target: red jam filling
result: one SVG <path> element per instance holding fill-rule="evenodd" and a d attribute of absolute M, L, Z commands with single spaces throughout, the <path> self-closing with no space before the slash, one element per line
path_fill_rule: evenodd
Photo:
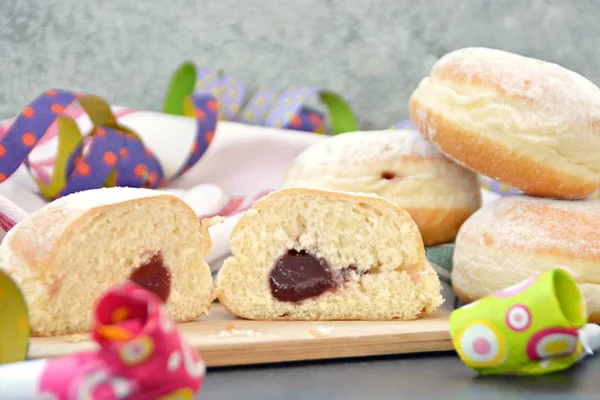
<path fill-rule="evenodd" d="M 158 254 L 154 254 L 148 261 L 142 264 L 132 272 L 129 279 L 136 284 L 153 293 L 159 297 L 163 302 L 167 301 L 170 294 L 171 286 L 171 275 L 167 268 L 165 267 L 162 255 Z"/>

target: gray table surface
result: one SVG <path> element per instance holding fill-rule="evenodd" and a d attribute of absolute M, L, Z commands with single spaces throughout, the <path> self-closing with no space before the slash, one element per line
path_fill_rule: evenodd
<path fill-rule="evenodd" d="M 600 399 L 600 356 L 586 359 L 569 371 L 538 377 L 478 377 L 460 361 L 454 353 L 435 353 L 437 354 L 354 359 L 319 362 L 281 364 L 250 367 L 226 368 L 213 368 L 208 370 L 204 386 L 198 398 L 204 400 L 281 400 L 321 400 L 424 399 L 497 400 L 538 399 Z"/>

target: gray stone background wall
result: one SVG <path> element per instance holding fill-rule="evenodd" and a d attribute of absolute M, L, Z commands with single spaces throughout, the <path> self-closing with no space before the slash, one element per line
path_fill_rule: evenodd
<path fill-rule="evenodd" d="M 328 88 L 342 93 L 351 102 L 366 128 L 386 127 L 407 117 L 407 100 L 415 86 L 439 56 L 451 50 L 469 46 L 495 47 L 559 63 L 600 84 L 600 0 L 298 0 L 0 0 L 0 119 L 13 116 L 41 91 L 53 87 L 66 88 L 102 95 L 112 103 L 142 109 L 159 110 L 171 74 L 180 62 L 186 60 L 226 70 L 253 85 L 267 83 L 278 89 L 296 83 Z"/>

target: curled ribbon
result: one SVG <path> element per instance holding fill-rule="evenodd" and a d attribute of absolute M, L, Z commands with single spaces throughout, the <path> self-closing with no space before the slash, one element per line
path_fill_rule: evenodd
<path fill-rule="evenodd" d="M 193 94 L 214 95 L 220 103 L 220 119 L 235 121 L 246 124 L 298 130 L 317 133 L 325 133 L 325 115 L 308 106 L 308 103 L 321 102 L 327 109 L 333 135 L 359 130 L 359 124 L 350 107 L 342 97 L 331 91 L 317 89 L 306 86 L 291 86 L 280 95 L 265 85 L 260 86 L 253 95 L 249 97 L 249 88 L 244 82 L 228 74 L 205 67 L 197 68 L 190 62 L 181 65 L 173 76 L 164 106 L 164 113 L 180 113 L 181 99 Z"/>
<path fill-rule="evenodd" d="M 74 192 L 106 186 L 123 186 L 155 188 L 166 182 L 161 163 L 137 134 L 130 129 L 119 124 L 109 105 L 101 97 L 64 90 L 48 90 L 37 98 L 20 113 L 0 139 L 0 183 L 8 178 L 24 163 L 33 177 L 43 197 L 52 200 Z M 180 99 L 180 114 L 196 118 L 197 126 L 195 140 L 183 166 L 171 179 L 178 178 L 196 163 L 208 148 L 214 136 L 218 113 L 218 103 L 213 95 L 196 93 Z M 51 177 L 46 180 L 32 173 L 29 155 L 51 129 L 56 129 L 58 140 L 57 152 Z M 93 127 L 88 135 L 82 135 L 78 125 L 66 110 L 76 102 L 91 120 Z"/>

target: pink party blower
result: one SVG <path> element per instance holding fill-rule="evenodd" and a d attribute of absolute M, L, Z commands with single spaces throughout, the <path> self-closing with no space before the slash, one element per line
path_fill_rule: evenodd
<path fill-rule="evenodd" d="M 206 370 L 205 364 L 187 343 L 167 313 L 158 297 L 132 283 L 125 283 L 106 292 L 99 300 L 96 307 L 92 335 L 99 346 L 98 351 L 77 353 L 63 358 L 28 361 L 0 366 L 0 397 L 5 400 L 16 399 L 73 400 L 77 399 L 106 400 L 127 399 L 136 400 L 174 398 L 191 400 L 201 388 Z"/>

